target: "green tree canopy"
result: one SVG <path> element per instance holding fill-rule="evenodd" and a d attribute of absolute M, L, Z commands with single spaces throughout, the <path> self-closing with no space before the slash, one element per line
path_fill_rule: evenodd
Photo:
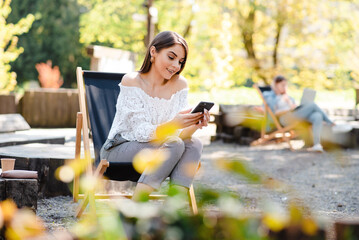
<path fill-rule="evenodd" d="M 37 80 L 38 75 L 34 64 L 51 60 L 54 65 L 59 66 L 61 74 L 64 80 L 64 86 L 70 87 L 72 83 L 76 81 L 75 70 L 78 64 L 84 65 L 88 66 L 88 61 L 84 60 L 81 52 L 83 48 L 79 41 L 79 29 L 80 9 L 76 0 L 40 0 L 36 1 L 26 0 L 13 0 L 11 4 L 13 11 L 9 18 L 9 22 L 15 22 L 27 14 L 31 13 L 36 16 L 36 20 L 28 33 L 23 35 L 18 44 L 24 48 L 24 53 L 12 65 L 14 71 L 18 73 L 18 78 L 20 82 L 28 80 Z"/>
<path fill-rule="evenodd" d="M 189 43 L 190 53 L 184 74 L 189 80 L 191 86 L 199 89 L 210 90 L 216 88 L 225 88 L 262 81 L 268 84 L 276 73 L 286 75 L 295 86 L 333 89 L 351 87 L 354 79 L 359 80 L 358 63 L 358 10 L 359 0 L 316 1 L 306 0 L 299 1 L 289 0 L 230 0 L 226 1 L 208 0 L 173 0 L 167 1 L 153 0 L 153 5 L 158 11 L 155 33 L 166 30 L 173 30 L 184 36 Z M 128 50 L 139 54 L 137 66 L 140 66 L 145 52 L 147 0 L 80 0 L 56 1 L 44 0 L 33 2 L 29 0 L 14 0 L 12 4 L 16 7 L 11 20 L 15 21 L 29 12 L 36 14 L 37 20 L 30 32 L 18 43 L 25 48 L 24 54 L 12 65 L 21 79 L 37 79 L 35 63 L 51 60 L 59 67 L 64 76 L 65 84 L 75 78 L 74 69 L 77 65 L 88 67 L 81 54 L 87 45 L 96 44 Z"/>

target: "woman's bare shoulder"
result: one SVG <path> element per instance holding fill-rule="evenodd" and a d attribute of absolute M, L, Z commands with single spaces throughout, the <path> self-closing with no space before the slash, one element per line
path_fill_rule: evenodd
<path fill-rule="evenodd" d="M 173 83 L 175 87 L 176 91 L 182 90 L 183 89 L 188 88 L 188 83 L 186 78 L 181 75 L 176 76 L 173 80 Z"/>
<path fill-rule="evenodd" d="M 125 74 L 122 79 L 121 81 L 121 85 L 126 86 L 135 87 L 139 87 L 139 83 L 138 74 L 140 73 L 136 72 L 132 72 Z"/>

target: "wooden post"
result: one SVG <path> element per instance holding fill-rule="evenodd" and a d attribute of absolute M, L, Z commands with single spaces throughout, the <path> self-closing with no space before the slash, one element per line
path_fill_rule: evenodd
<path fill-rule="evenodd" d="M 153 4 L 153 0 L 148 0 L 148 2 L 146 6 L 147 8 L 147 31 L 146 42 L 146 46 L 149 46 L 154 37 L 154 25 L 151 12 L 151 8 Z"/>

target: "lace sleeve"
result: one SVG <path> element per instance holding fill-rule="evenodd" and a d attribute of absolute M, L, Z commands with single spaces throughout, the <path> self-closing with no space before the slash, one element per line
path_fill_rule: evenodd
<path fill-rule="evenodd" d="M 151 123 L 151 117 L 149 112 L 145 106 L 145 103 L 141 97 L 136 94 L 136 90 L 125 87 L 121 87 L 121 91 L 118 98 L 116 106 L 116 114 L 109 135 L 108 139 L 113 139 L 116 134 L 119 133 L 127 140 L 135 140 L 141 142 L 147 142 L 153 139 L 155 131 L 157 125 Z"/>
<path fill-rule="evenodd" d="M 179 100 L 178 105 L 178 112 L 180 111 L 187 110 L 185 109 L 189 108 L 188 101 L 188 89 L 185 89 L 181 91 L 179 95 L 178 102 Z"/>
<path fill-rule="evenodd" d="M 126 107 L 125 105 L 126 118 L 123 120 L 127 122 L 126 126 L 130 126 L 131 132 L 128 134 L 133 136 L 137 141 L 142 142 L 147 142 L 153 139 L 157 125 L 151 123 L 151 117 L 149 112 L 144 103 L 137 97 L 129 97 L 126 101 Z"/>

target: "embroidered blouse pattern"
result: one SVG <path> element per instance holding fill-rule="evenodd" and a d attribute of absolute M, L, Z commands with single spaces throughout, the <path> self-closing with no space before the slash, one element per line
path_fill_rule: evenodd
<path fill-rule="evenodd" d="M 155 130 L 159 124 L 166 122 L 173 119 L 177 113 L 187 107 L 187 102 L 188 88 L 180 90 L 172 95 L 170 99 L 159 98 L 150 96 L 139 87 L 134 87 L 124 86 L 120 83 L 119 85 L 121 90 L 117 100 L 116 108 L 116 112 L 108 138 L 109 139 L 113 139 L 116 134 L 120 133 L 122 137 L 130 141 L 147 142 L 153 139 L 154 137 Z"/>

